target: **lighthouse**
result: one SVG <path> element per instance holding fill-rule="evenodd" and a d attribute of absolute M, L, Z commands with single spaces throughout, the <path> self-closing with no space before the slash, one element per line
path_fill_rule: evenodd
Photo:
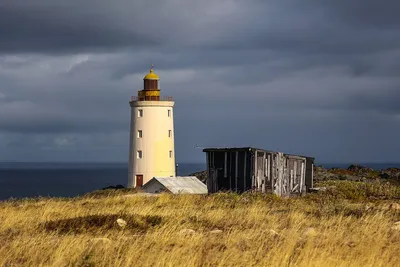
<path fill-rule="evenodd" d="M 173 114 L 174 100 L 170 97 L 162 97 L 160 94 L 159 81 L 159 77 L 154 71 L 152 66 L 149 72 L 144 78 L 143 90 L 138 91 L 138 96 L 132 96 L 130 101 L 131 113 L 129 153 L 128 187 L 140 187 L 146 183 L 154 177 L 175 177 L 174 125 Z"/>

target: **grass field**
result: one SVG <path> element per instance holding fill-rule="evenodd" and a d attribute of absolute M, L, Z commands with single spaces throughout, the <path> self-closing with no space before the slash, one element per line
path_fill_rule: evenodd
<path fill-rule="evenodd" d="M 110 191 L 100 192 L 77 198 L 32 199 L 0 202 L 0 266 L 386 266 L 400 266 L 400 223 L 396 224 L 400 219 L 400 187 L 383 184 L 368 184 L 340 181 L 325 183 L 337 187 L 326 192 L 313 193 L 303 197 L 284 199 L 268 195 L 222 193 L 208 196 L 172 195 L 148 196 L 121 191 Z M 123 218 L 122 227 L 116 222 Z"/>

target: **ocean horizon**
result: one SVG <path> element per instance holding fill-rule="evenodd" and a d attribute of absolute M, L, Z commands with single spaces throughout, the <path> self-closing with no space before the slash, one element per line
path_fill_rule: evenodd
<path fill-rule="evenodd" d="M 90 192 L 110 186 L 121 185 L 126 186 L 128 173 L 128 164 L 121 162 L 0 162 L 0 200 L 6 200 L 12 198 L 51 197 L 73 197 L 83 195 Z M 204 170 L 206 169 L 206 163 L 178 163 L 178 176 L 186 176 L 192 173 Z M 400 167 L 400 163 L 357 163 L 357 164 L 379 170 L 389 168 Z M 346 168 L 350 165 L 355 163 L 316 163 L 326 168 Z"/>

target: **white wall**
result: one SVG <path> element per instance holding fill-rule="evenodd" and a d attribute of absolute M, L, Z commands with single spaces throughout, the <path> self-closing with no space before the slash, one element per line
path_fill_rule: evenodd
<path fill-rule="evenodd" d="M 136 175 L 140 174 L 143 175 L 143 185 L 152 178 L 156 176 L 163 177 L 175 176 L 175 155 L 174 142 L 173 101 L 133 101 L 131 104 L 131 125 L 130 142 L 128 187 L 135 187 Z M 138 158 L 137 152 L 142 150 L 142 158 Z M 139 110 L 143 110 L 143 117 L 138 117 Z M 142 130 L 142 138 L 138 138 L 138 131 Z M 171 137 L 168 136 L 168 130 L 171 130 Z M 172 158 L 169 157 L 169 151 L 172 151 Z M 170 117 L 168 117 L 168 110 L 170 110 Z"/>

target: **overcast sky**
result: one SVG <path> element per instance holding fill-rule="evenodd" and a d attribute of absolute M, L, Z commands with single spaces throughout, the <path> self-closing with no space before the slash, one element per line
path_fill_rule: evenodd
<path fill-rule="evenodd" d="M 109 161 L 128 162 L 130 96 L 142 88 L 143 78 L 152 63 L 160 79 L 162 95 L 175 97 L 175 138 L 177 162 L 205 162 L 205 156 L 199 147 L 230 146 L 251 146 L 291 153 L 314 156 L 318 162 L 400 162 L 400 8 L 400 2 L 393 0 L 301 0 L 161 0 L 157 1 L 141 0 L 0 0 L 0 161 Z"/>

